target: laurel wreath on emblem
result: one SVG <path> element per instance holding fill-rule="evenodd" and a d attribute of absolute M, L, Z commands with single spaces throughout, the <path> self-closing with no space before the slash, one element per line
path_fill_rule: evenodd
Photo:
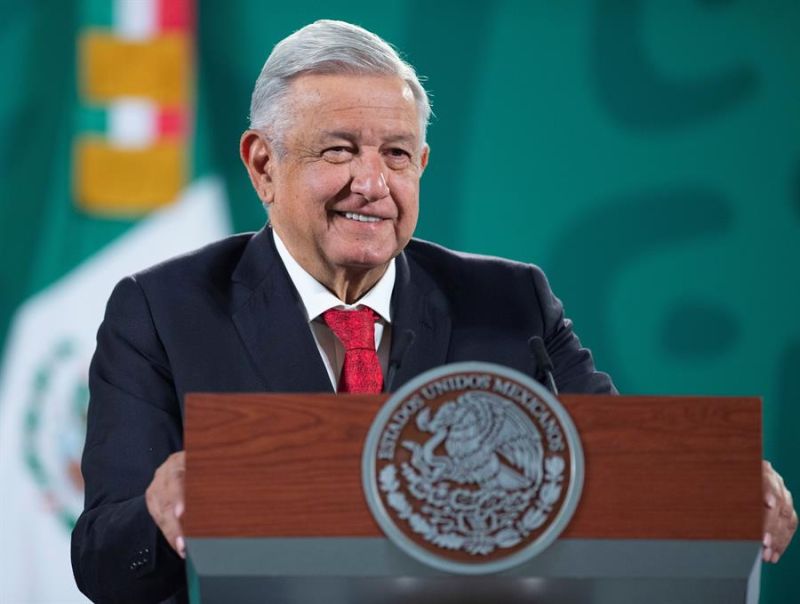
<path fill-rule="evenodd" d="M 422 410 L 417 417 L 417 427 L 434 435 L 423 444 L 407 441 L 402 445 L 412 452 L 411 461 L 400 464 L 400 473 L 408 491 L 422 505 L 417 512 L 402 491 L 397 467 L 393 464 L 386 465 L 379 473 L 380 488 L 386 495 L 386 501 L 402 520 L 407 521 L 413 531 L 430 543 L 449 550 L 462 550 L 473 555 L 487 555 L 499 548 L 512 548 L 544 523 L 561 495 L 565 468 L 564 459 L 556 455 L 543 459 L 541 443 L 522 412 L 506 399 L 486 392 L 470 392 L 460 396 L 457 402 L 444 403 L 431 420 L 429 408 Z M 448 455 L 434 455 L 433 451 L 443 442 Z M 466 488 L 469 484 L 478 485 L 478 489 Z M 502 455 L 509 463 L 498 462 Z"/>
<path fill-rule="evenodd" d="M 85 437 L 86 413 L 89 398 L 88 387 L 82 372 L 76 370 L 75 362 L 78 357 L 78 346 L 73 340 L 64 338 L 56 342 L 37 368 L 32 378 L 29 401 L 26 406 L 22 439 L 23 454 L 27 468 L 43 495 L 48 508 L 66 530 L 71 531 L 82 508 L 83 490 L 83 479 L 80 473 L 80 459 Z M 47 431 L 48 413 L 50 422 L 59 421 L 56 446 L 48 440 L 54 436 Z"/>

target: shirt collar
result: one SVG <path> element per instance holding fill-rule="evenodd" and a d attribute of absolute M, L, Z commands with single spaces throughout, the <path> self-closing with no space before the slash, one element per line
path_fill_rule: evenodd
<path fill-rule="evenodd" d="M 306 319 L 309 323 L 331 308 L 353 309 L 360 306 L 367 306 L 377 313 L 387 323 L 391 323 L 391 300 L 396 276 L 395 259 L 391 260 L 385 272 L 375 285 L 361 298 L 353 304 L 347 304 L 339 299 L 305 270 L 291 255 L 278 235 L 273 228 L 273 235 L 277 251 L 286 268 L 292 282 L 299 294 L 306 314 Z"/>

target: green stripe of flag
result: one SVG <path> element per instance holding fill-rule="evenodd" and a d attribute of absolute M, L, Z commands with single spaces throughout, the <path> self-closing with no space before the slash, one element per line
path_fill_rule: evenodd
<path fill-rule="evenodd" d="M 113 28 L 113 6 L 114 2 L 111 0 L 80 0 L 80 16 L 79 23 L 84 27 L 88 27 Z"/>
<path fill-rule="evenodd" d="M 75 126 L 78 133 L 85 134 L 89 133 L 94 134 L 104 134 L 107 132 L 108 120 L 108 112 L 105 107 L 90 105 L 82 105 L 76 109 L 76 122 Z"/>

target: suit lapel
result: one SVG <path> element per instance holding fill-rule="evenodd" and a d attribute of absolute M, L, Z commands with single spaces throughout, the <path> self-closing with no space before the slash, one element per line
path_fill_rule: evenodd
<path fill-rule="evenodd" d="M 304 315 L 299 297 L 275 249 L 271 229 L 265 227 L 251 239 L 232 277 L 234 306 L 232 319 L 245 347 L 268 391 L 281 392 L 333 392 L 328 375 Z"/>
<path fill-rule="evenodd" d="M 330 380 L 304 315 L 299 297 L 275 249 L 271 229 L 265 227 L 251 239 L 232 277 L 233 321 L 244 345 L 267 390 L 277 392 L 333 392 Z M 411 330 L 415 336 L 413 343 L 403 356 L 392 386 L 394 390 L 417 375 L 446 362 L 450 338 L 451 323 L 444 295 L 428 274 L 410 260 L 407 254 L 401 252 L 396 261 L 397 276 L 392 298 L 392 341 L 390 358 L 397 358 L 404 332 Z"/>
<path fill-rule="evenodd" d="M 392 301 L 392 341 L 390 358 L 397 359 L 404 332 L 411 330 L 415 335 L 413 343 L 403 356 L 392 386 L 393 391 L 422 372 L 446 363 L 450 339 L 451 323 L 446 301 L 444 296 L 434 281 L 404 253 L 398 256 L 396 263 L 397 275 Z"/>

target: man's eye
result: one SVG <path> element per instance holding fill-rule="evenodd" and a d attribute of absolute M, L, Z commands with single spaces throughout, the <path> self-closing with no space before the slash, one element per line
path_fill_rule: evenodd
<path fill-rule="evenodd" d="M 411 154 L 404 149 L 400 148 L 391 148 L 386 150 L 386 154 L 388 158 L 388 161 L 395 165 L 402 165 L 408 162 L 411 158 Z"/>
<path fill-rule="evenodd" d="M 348 159 L 352 156 L 353 152 L 351 148 L 343 146 L 336 146 L 325 149 L 322 154 L 324 158 L 330 161 L 344 161 Z"/>

